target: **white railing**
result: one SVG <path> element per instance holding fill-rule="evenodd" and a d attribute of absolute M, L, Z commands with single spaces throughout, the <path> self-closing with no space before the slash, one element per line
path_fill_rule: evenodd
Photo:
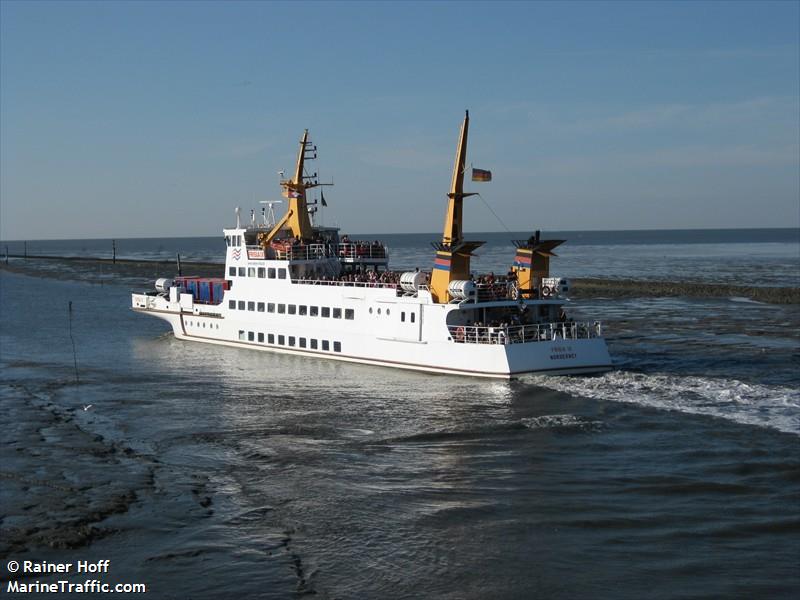
<path fill-rule="evenodd" d="M 313 243 L 311 244 L 303 244 L 287 245 L 283 247 L 272 246 L 267 249 L 267 258 L 274 258 L 280 260 L 312 260 L 337 256 L 332 244 Z"/>
<path fill-rule="evenodd" d="M 299 243 L 291 244 L 287 242 L 283 244 L 278 243 L 270 246 L 265 250 L 260 245 L 247 246 L 247 250 L 255 252 L 264 251 L 264 258 L 283 260 L 313 260 L 323 258 L 333 257 L 350 262 L 357 262 L 361 260 L 378 260 L 385 261 L 388 257 L 387 249 L 385 245 L 372 243 L 345 243 L 337 244 L 315 243 L 307 244 Z"/>
<path fill-rule="evenodd" d="M 494 344 L 508 344 L 550 341 L 588 339 L 602 337 L 602 324 L 598 322 L 568 323 L 550 323 L 530 325 L 506 326 L 474 326 L 452 325 L 448 327 L 452 341 L 459 343 Z"/>
<path fill-rule="evenodd" d="M 292 284 L 320 285 L 339 286 L 367 288 L 389 288 L 396 289 L 400 286 L 398 283 L 376 282 L 365 282 L 341 280 L 297 279 L 292 278 Z"/>
<path fill-rule="evenodd" d="M 494 282 L 492 283 L 476 283 L 477 301 L 480 302 L 500 300 L 515 299 L 516 294 L 515 292 L 516 288 L 513 283 L 501 282 Z"/>
<path fill-rule="evenodd" d="M 379 259 L 383 260 L 388 258 L 387 248 L 381 243 L 356 242 L 351 242 L 347 243 L 341 243 L 337 246 L 338 258 L 347 260 L 348 262 L 353 261 L 369 259 Z"/>

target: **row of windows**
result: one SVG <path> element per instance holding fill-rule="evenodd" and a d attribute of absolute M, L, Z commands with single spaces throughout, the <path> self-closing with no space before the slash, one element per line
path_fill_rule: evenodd
<path fill-rule="evenodd" d="M 401 310 L 400 318 L 401 322 L 406 322 L 406 312 Z M 410 322 L 414 324 L 416 313 L 412 312 L 408 314 L 410 314 Z M 388 317 L 391 313 L 391 311 L 389 308 L 385 308 L 385 313 Z M 377 314 L 380 315 L 382 314 L 382 309 L 377 307 Z M 373 314 L 373 309 L 371 306 L 369 309 L 369 314 Z"/>
<path fill-rule="evenodd" d="M 354 309 L 348 308 L 347 309 L 301 305 L 277 303 L 266 303 L 262 302 L 229 300 L 229 309 L 234 310 L 244 310 L 260 312 L 264 312 L 273 313 L 317 317 L 341 319 L 343 315 L 346 320 L 354 320 Z"/>
<path fill-rule="evenodd" d="M 230 236 L 225 236 L 226 244 L 228 246 L 232 246 L 237 247 L 241 245 L 242 241 L 242 236 L 238 235 L 234 235 Z"/>
<path fill-rule="evenodd" d="M 286 279 L 287 275 L 287 269 L 283 268 L 249 267 L 229 267 L 229 276 L 234 277 L 251 277 L 276 279 Z"/>
<path fill-rule="evenodd" d="M 187 320 L 186 323 L 187 326 L 190 326 L 206 328 L 206 321 L 195 321 Z M 213 323 L 208 323 L 208 328 L 211 329 L 215 328 L 219 330 L 219 324 Z"/>
<path fill-rule="evenodd" d="M 279 335 L 271 334 L 266 334 L 266 343 L 271 344 L 275 344 L 277 338 L 277 344 L 279 345 L 292 347 L 307 348 L 314 350 L 320 349 L 324 351 L 330 351 L 331 345 L 329 340 L 319 340 L 312 338 Z M 261 332 L 239 330 L 239 340 L 244 341 L 263 343 L 265 342 L 265 334 Z M 341 352 L 341 342 L 333 341 L 333 352 Z"/>

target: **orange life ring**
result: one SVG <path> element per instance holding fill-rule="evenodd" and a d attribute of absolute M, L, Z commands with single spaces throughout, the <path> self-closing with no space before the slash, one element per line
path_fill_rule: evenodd
<path fill-rule="evenodd" d="M 546 286 L 542 286 L 541 290 L 542 296 L 546 297 L 550 296 L 551 292 L 551 291 L 550 287 Z"/>

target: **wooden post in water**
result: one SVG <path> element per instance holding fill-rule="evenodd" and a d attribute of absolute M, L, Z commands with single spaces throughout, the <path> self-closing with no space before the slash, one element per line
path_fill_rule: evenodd
<path fill-rule="evenodd" d="M 112 264 L 115 264 L 116 262 L 116 251 L 115 240 L 112 239 Z"/>
<path fill-rule="evenodd" d="M 178 276 L 182 276 L 182 271 L 180 255 L 181 254 L 177 253 L 177 262 L 178 272 Z"/>

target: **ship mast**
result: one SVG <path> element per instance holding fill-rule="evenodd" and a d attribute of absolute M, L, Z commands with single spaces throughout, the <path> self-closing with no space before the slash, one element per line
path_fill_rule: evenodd
<path fill-rule="evenodd" d="M 312 160 L 316 158 L 316 146 L 312 145 L 308 138 L 308 130 L 306 129 L 301 140 L 293 177 L 287 180 L 281 179 L 280 184 L 283 189 L 282 195 L 288 199 L 288 205 L 287 212 L 268 234 L 259 234 L 259 240 L 262 246 L 266 247 L 278 234 L 283 229 L 289 230 L 291 237 L 296 237 L 302 240 L 310 240 L 313 236 L 313 229 L 309 217 L 306 199 L 306 190 L 318 186 L 317 173 L 310 175 L 304 175 L 305 160 Z"/>
<path fill-rule="evenodd" d="M 451 281 L 470 279 L 470 258 L 473 251 L 485 242 L 465 241 L 463 237 L 463 199 L 476 194 L 463 192 L 464 175 L 466 168 L 466 157 L 469 122 L 469 113 L 466 111 L 459 138 L 451 183 L 450 191 L 447 195 L 449 199 L 443 230 L 442 242 L 433 244 L 437 251 L 431 279 L 430 291 L 435 301 L 445 303 L 451 299 L 448 288 Z"/>

